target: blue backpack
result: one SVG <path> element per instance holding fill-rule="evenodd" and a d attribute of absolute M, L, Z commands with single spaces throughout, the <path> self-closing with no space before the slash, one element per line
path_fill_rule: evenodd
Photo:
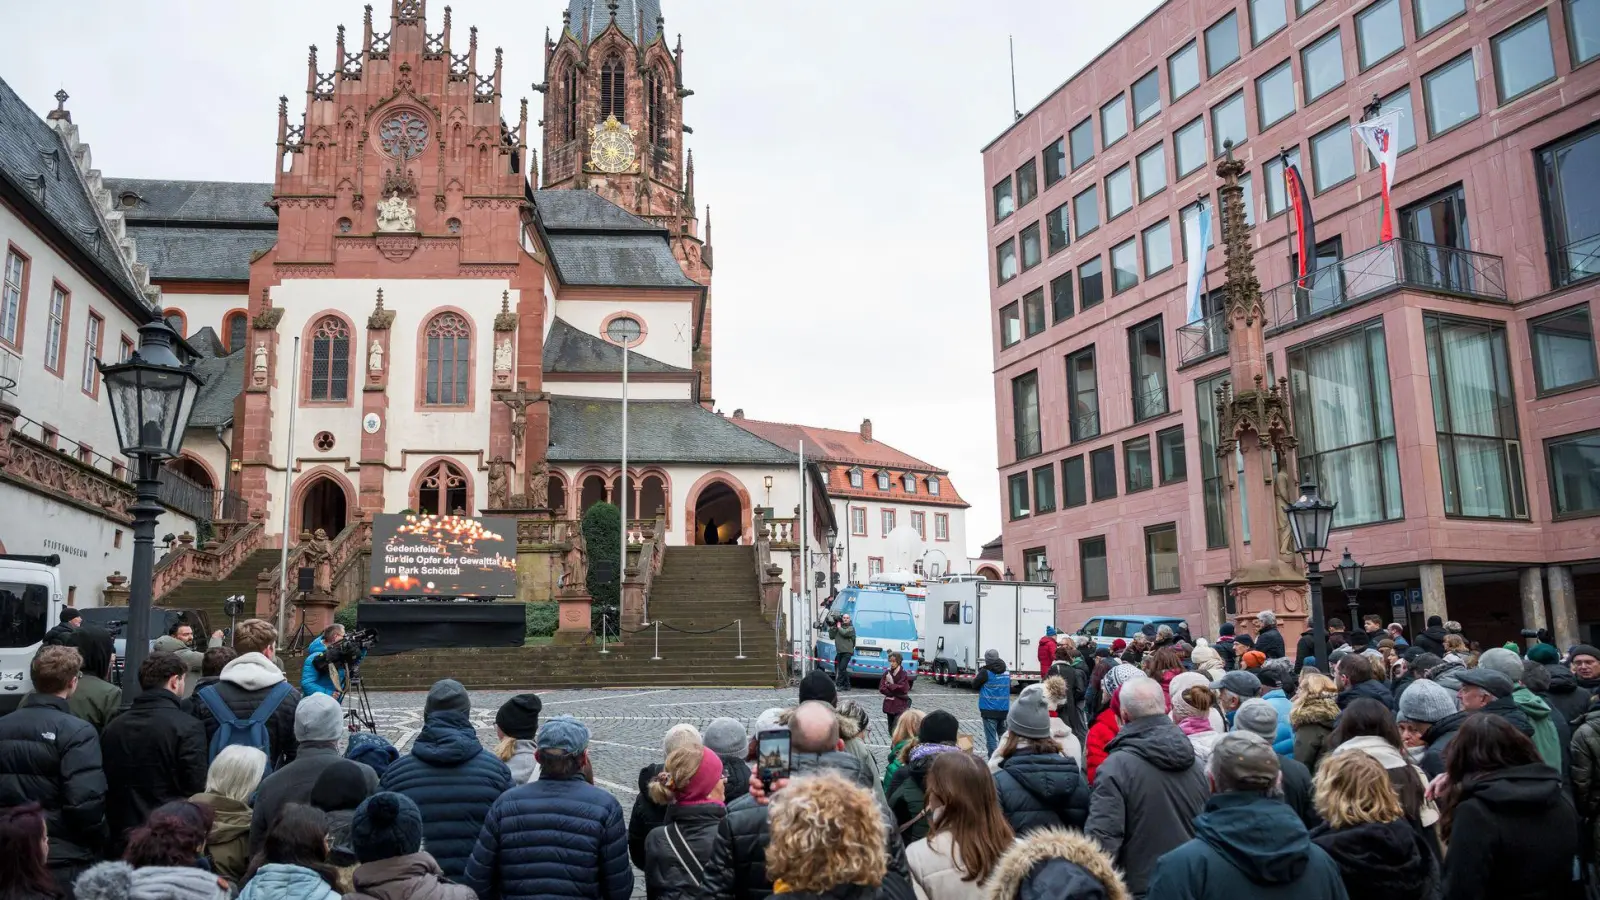
<path fill-rule="evenodd" d="M 240 745 L 256 748 L 264 753 L 267 759 L 264 775 L 273 770 L 273 754 L 267 722 L 291 690 L 286 680 L 274 686 L 247 719 L 238 719 L 221 697 L 217 685 L 206 685 L 196 694 L 209 709 L 219 725 L 210 742 L 208 762 L 215 760 L 222 750 L 229 746 Z"/>

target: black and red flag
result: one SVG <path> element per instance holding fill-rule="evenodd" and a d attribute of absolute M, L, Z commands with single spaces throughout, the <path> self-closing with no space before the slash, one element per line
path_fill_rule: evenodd
<path fill-rule="evenodd" d="M 1286 195 L 1288 199 L 1295 233 L 1292 246 L 1297 255 L 1297 279 L 1302 288 L 1306 287 L 1305 279 L 1316 266 L 1316 244 L 1314 218 L 1311 209 L 1309 192 L 1299 167 L 1290 161 L 1289 153 L 1285 152 L 1282 156 Z"/>

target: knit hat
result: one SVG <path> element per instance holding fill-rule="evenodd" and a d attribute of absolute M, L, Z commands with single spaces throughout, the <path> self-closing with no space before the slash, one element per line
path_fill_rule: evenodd
<path fill-rule="evenodd" d="M 1201 672 L 1184 672 L 1174 677 L 1169 684 L 1169 691 L 1172 711 L 1174 718 L 1180 720 L 1190 718 L 1206 716 L 1189 704 L 1184 695 L 1190 687 L 1203 686 L 1210 690 L 1210 680 Z"/>
<path fill-rule="evenodd" d="M 1293 673 L 1293 664 L 1288 658 L 1274 658 L 1262 663 L 1254 672 L 1264 687 L 1283 687 L 1291 680 Z"/>
<path fill-rule="evenodd" d="M 1600 649 L 1588 644 L 1577 644 L 1569 649 L 1567 656 L 1569 662 L 1578 656 L 1585 655 L 1600 661 Z"/>
<path fill-rule="evenodd" d="M 64 624 L 68 623 L 73 619 L 79 617 L 80 613 L 78 609 L 69 606 L 63 608 L 60 614 L 59 623 Z"/>
<path fill-rule="evenodd" d="M 1227 673 L 1218 680 L 1216 685 L 1219 690 L 1225 690 L 1242 698 L 1255 698 L 1261 693 L 1261 682 L 1254 674 L 1240 670 L 1235 670 Z"/>
<path fill-rule="evenodd" d="M 919 727 L 917 738 L 920 744 L 954 744 L 959 736 L 959 723 L 954 715 L 941 709 L 928 713 Z"/>
<path fill-rule="evenodd" d="M 536 739 L 537 749 L 541 751 L 556 751 L 575 756 L 582 753 L 586 750 L 590 737 L 589 729 L 580 721 L 570 715 L 559 715 L 547 721 L 540 727 Z"/>
<path fill-rule="evenodd" d="M 345 758 L 368 766 L 380 778 L 399 757 L 398 750 L 384 737 L 369 732 L 361 731 L 351 734 L 348 739 Z"/>
<path fill-rule="evenodd" d="M 1460 670 L 1455 673 L 1461 684 L 1478 687 L 1494 695 L 1497 699 L 1511 696 L 1515 690 L 1514 683 L 1501 672 L 1496 669 L 1481 667 Z"/>
<path fill-rule="evenodd" d="M 1451 661 L 1444 661 L 1426 670 L 1424 678 L 1438 683 L 1448 691 L 1458 691 L 1462 683 L 1459 678 L 1459 673 L 1465 670 L 1465 666 L 1459 662 Z"/>
<path fill-rule="evenodd" d="M 1222 665 L 1219 653 L 1212 647 L 1205 643 L 1202 639 L 1191 652 L 1190 659 L 1196 670 L 1203 671 L 1213 668 L 1220 669 Z"/>
<path fill-rule="evenodd" d="M 446 678 L 436 682 L 428 692 L 424 707 L 424 719 L 436 713 L 452 711 L 470 715 L 470 698 L 464 686 L 457 680 Z"/>
<path fill-rule="evenodd" d="M 369 784 L 367 773 L 360 764 L 341 758 L 325 768 L 316 778 L 309 798 L 312 805 L 326 812 L 354 810 L 371 795 L 374 785 Z"/>
<path fill-rule="evenodd" d="M 364 863 L 414 854 L 420 851 L 422 844 L 422 818 L 418 807 L 411 799 L 402 794 L 391 792 L 380 792 L 362 802 L 355 811 L 350 828 L 351 847 L 358 860 Z"/>
<path fill-rule="evenodd" d="M 501 706 L 496 715 L 495 724 L 506 736 L 521 740 L 532 740 L 537 734 L 542 701 L 538 695 L 529 693 L 513 696 Z"/>
<path fill-rule="evenodd" d="M 787 710 L 783 708 L 774 707 L 764 710 L 752 723 L 752 729 L 749 735 L 750 739 L 756 737 L 761 731 L 781 727 L 782 719 Z"/>
<path fill-rule="evenodd" d="M 743 725 L 737 720 L 726 717 L 719 717 L 708 723 L 701 733 L 702 742 L 716 754 L 743 756 L 747 750 L 747 739 Z"/>
<path fill-rule="evenodd" d="M 1057 632 L 1056 628 L 1052 625 L 1046 627 L 1045 631 L 1045 635 L 1051 637 L 1055 636 Z"/>
<path fill-rule="evenodd" d="M 1234 622 L 1223 622 L 1219 628 L 1219 635 L 1223 636 L 1227 636 L 1235 634 L 1236 627 Z"/>
<path fill-rule="evenodd" d="M 1011 707 L 1006 719 L 1006 729 L 1020 737 L 1038 739 L 1047 739 L 1051 737 L 1049 709 L 1042 686 L 1033 683 L 1023 690 Z"/>
<path fill-rule="evenodd" d="M 1126 650 L 1128 645 L 1126 639 L 1118 638 L 1113 641 L 1110 649 L 1112 653 L 1119 654 Z"/>
<path fill-rule="evenodd" d="M 1108 697 L 1114 694 L 1124 683 L 1137 677 L 1142 677 L 1144 673 L 1137 667 L 1126 663 L 1119 663 L 1111 668 L 1102 679 L 1102 693 Z"/>
<path fill-rule="evenodd" d="M 294 733 L 297 742 L 335 742 L 345 733 L 342 710 L 337 702 L 328 694 L 314 693 L 301 699 L 295 708 Z"/>
<path fill-rule="evenodd" d="M 995 649 L 990 649 L 985 651 L 984 658 L 986 664 L 992 661 L 1000 661 L 1001 659 L 999 652 Z"/>
<path fill-rule="evenodd" d="M 801 680 L 799 687 L 798 698 L 800 703 L 811 701 L 820 701 L 833 706 L 837 706 L 837 688 L 832 678 L 826 673 L 819 669 L 814 669 Z"/>
<path fill-rule="evenodd" d="M 1251 650 L 1244 653 L 1241 658 L 1241 662 L 1245 669 L 1255 669 L 1260 667 L 1267 659 L 1266 654 L 1258 650 Z"/>
<path fill-rule="evenodd" d="M 1252 731 L 1236 731 L 1222 738 L 1213 748 L 1211 765 L 1214 771 L 1221 773 L 1235 786 L 1242 789 L 1265 792 L 1270 791 L 1277 785 L 1281 769 L 1281 760 L 1273 748 L 1271 738 Z"/>
<path fill-rule="evenodd" d="M 1275 740 L 1278 729 L 1278 711 L 1269 701 L 1257 698 L 1243 702 L 1234 715 L 1234 729 L 1258 734 L 1270 742 Z"/>
<path fill-rule="evenodd" d="M 1480 656 L 1478 664 L 1479 668 L 1489 668 L 1506 676 L 1514 685 L 1522 680 L 1523 664 L 1521 658 L 1513 651 L 1502 648 L 1492 648 L 1483 652 Z"/>
<path fill-rule="evenodd" d="M 1541 642 L 1528 650 L 1527 659 L 1545 665 L 1553 665 L 1560 663 L 1560 654 L 1556 647 L 1550 644 Z"/>
<path fill-rule="evenodd" d="M 709 747 L 703 747 L 701 761 L 695 773 L 686 784 L 676 790 L 676 803 L 683 805 L 690 805 L 711 802 L 709 799 L 717 784 L 724 779 L 724 767 L 720 757 Z"/>
<path fill-rule="evenodd" d="M 1431 725 L 1457 712 L 1455 696 L 1436 682 L 1423 679 L 1412 682 L 1401 695 L 1397 721 L 1418 723 Z"/>

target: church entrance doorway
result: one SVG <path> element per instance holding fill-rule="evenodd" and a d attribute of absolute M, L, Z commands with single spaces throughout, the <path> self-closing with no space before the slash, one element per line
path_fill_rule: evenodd
<path fill-rule="evenodd" d="M 698 494 L 695 507 L 695 529 L 694 544 L 738 544 L 742 533 L 743 505 L 740 497 L 728 484 L 719 480 L 708 485 Z"/>
<path fill-rule="evenodd" d="M 465 471 L 447 460 L 439 460 L 425 470 L 418 484 L 417 511 L 422 514 L 441 515 L 470 515 L 469 481 Z"/>
<path fill-rule="evenodd" d="M 320 477 L 303 494 L 301 514 L 301 531 L 314 533 L 321 528 L 330 538 L 339 534 L 346 524 L 347 510 L 346 497 L 342 487 L 330 478 Z"/>

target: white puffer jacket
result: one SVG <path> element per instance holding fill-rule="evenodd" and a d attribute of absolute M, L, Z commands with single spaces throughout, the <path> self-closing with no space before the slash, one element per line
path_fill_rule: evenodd
<path fill-rule="evenodd" d="M 986 893 L 984 885 L 974 881 L 963 881 L 966 873 L 960 864 L 958 852 L 949 833 L 941 833 L 912 843 L 906 849 L 907 862 L 912 874 L 913 887 L 918 900 L 984 900 Z"/>

